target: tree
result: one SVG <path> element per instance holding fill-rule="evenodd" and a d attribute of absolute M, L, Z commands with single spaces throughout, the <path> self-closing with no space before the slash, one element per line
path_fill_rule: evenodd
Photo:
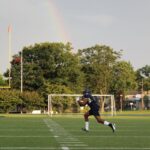
<path fill-rule="evenodd" d="M 93 90 L 93 92 L 99 93 L 101 94 L 105 94 L 109 92 L 111 80 L 112 80 L 112 71 L 113 67 L 116 62 L 120 57 L 121 56 L 121 52 L 117 52 L 108 46 L 102 45 L 95 45 L 95 46 L 81 50 L 79 50 L 80 58 L 81 56 L 82 71 L 84 72 L 85 76 L 85 86 L 88 87 Z"/>
<path fill-rule="evenodd" d="M 79 90 L 81 85 L 82 87 L 82 74 L 80 70 L 80 65 L 79 60 L 77 55 L 73 53 L 72 52 L 71 44 L 69 43 L 65 44 L 61 43 L 39 43 L 41 44 L 36 44 L 33 46 L 26 47 L 22 50 L 23 54 L 23 84 L 24 90 L 37 91 L 41 92 L 41 88 L 43 91 L 43 88 L 44 84 L 48 82 L 52 84 L 58 84 L 68 86 L 73 91 L 77 91 L 78 88 Z M 19 61 L 12 61 L 12 81 L 13 87 L 18 88 L 20 88 L 20 66 L 19 59 L 17 59 Z M 19 54 L 14 57 L 15 60 L 21 55 Z"/>
<path fill-rule="evenodd" d="M 135 73 L 132 66 L 129 62 L 124 61 L 121 61 L 117 62 L 113 67 L 112 77 L 113 76 L 111 83 L 111 90 L 116 96 L 117 101 L 118 99 L 117 103 L 119 106 L 117 107 L 119 107 L 121 102 L 120 103 L 120 99 L 122 101 L 123 100 L 125 95 L 128 91 L 132 91 L 136 89 L 137 85 L 136 84 L 136 78 Z"/>
<path fill-rule="evenodd" d="M 20 54 L 17 54 L 13 56 L 11 63 L 11 78 L 12 76 L 11 84 L 11 88 L 16 89 L 20 89 L 21 80 L 20 76 L 21 77 L 20 73 L 21 75 L 20 69 L 21 71 L 20 67 L 21 69 L 20 64 Z M 8 69 L 4 75 L 7 77 L 9 76 L 9 71 Z"/>
<path fill-rule="evenodd" d="M 93 92 L 103 94 L 109 94 L 107 93 L 111 90 L 110 89 L 111 84 L 113 67 L 116 62 L 120 57 L 121 55 L 121 51 L 119 52 L 114 51 L 113 49 L 108 46 L 102 45 L 95 45 L 95 46 L 81 50 L 79 50 L 80 58 L 81 56 L 82 71 L 84 72 L 85 76 L 85 87 L 89 87 Z M 104 105 L 105 99 L 104 96 L 101 100 L 101 112 L 105 111 L 104 110 Z"/>
<path fill-rule="evenodd" d="M 20 93 L 18 91 L 14 90 L 0 90 L 0 112 L 4 112 L 8 113 L 12 111 L 17 111 L 17 106 L 21 104 L 22 101 L 19 96 L 20 96 Z"/>
<path fill-rule="evenodd" d="M 141 68 L 136 71 L 136 80 L 138 84 L 138 90 L 141 91 L 142 87 L 144 91 L 149 91 L 150 89 L 150 66 L 148 65 L 147 65 Z"/>
<path fill-rule="evenodd" d="M 26 112 L 31 112 L 31 110 L 38 109 L 44 109 L 44 105 L 45 106 L 43 97 L 36 92 L 31 92 L 27 91 L 22 93 L 19 92 L 21 91 L 15 90 L 0 90 L 0 112 L 8 112 L 6 113 L 13 112 L 21 112 L 23 108 Z"/>
<path fill-rule="evenodd" d="M 135 73 L 132 66 L 129 62 L 124 61 L 120 61 L 115 64 L 117 65 L 114 65 L 113 70 L 113 74 L 112 87 L 111 87 L 113 91 L 117 91 L 121 94 L 125 94 L 127 92 L 131 90 L 134 90 L 136 87 L 136 80 L 135 80 L 136 78 Z"/>
<path fill-rule="evenodd" d="M 44 100 L 44 99 L 41 95 L 36 92 L 32 91 L 33 92 L 28 91 L 24 91 L 26 92 L 20 93 L 20 97 L 22 101 L 22 108 L 23 112 L 31 112 L 32 110 L 41 109 L 39 110 L 44 110 L 45 105 Z"/>

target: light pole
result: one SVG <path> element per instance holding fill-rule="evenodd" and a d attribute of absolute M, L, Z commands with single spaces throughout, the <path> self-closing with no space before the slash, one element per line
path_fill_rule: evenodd
<path fill-rule="evenodd" d="M 142 77 L 142 82 L 141 95 L 141 99 L 142 111 L 144 108 L 144 100 L 143 97 L 144 99 L 144 94 L 143 90 L 144 92 L 143 87 L 143 79 Z"/>
<path fill-rule="evenodd" d="M 21 94 L 23 91 L 23 51 L 21 51 L 21 69 L 20 67 L 21 71 Z"/>
<path fill-rule="evenodd" d="M 144 108 L 144 98 L 143 100 L 144 96 L 144 90 L 143 86 L 144 88 L 144 83 L 143 79 L 147 77 L 141 72 L 140 73 L 140 74 L 142 78 L 142 82 L 141 85 L 142 83 L 141 87 L 142 85 L 141 90 L 141 103 L 142 111 Z"/>
<path fill-rule="evenodd" d="M 142 108 L 143 110 L 145 106 L 144 105 L 144 80 L 143 79 L 146 79 L 150 77 L 150 73 L 149 72 L 147 76 L 145 75 L 141 72 L 140 71 L 141 78 L 142 76 L 142 82 L 141 95 L 141 102 Z"/>
<path fill-rule="evenodd" d="M 20 79 L 21 77 L 21 86 L 20 84 L 21 88 L 20 86 L 21 94 L 23 93 L 23 51 L 21 51 L 21 59 L 20 63 L 21 69 L 20 67 L 21 74 Z M 22 107 L 23 109 L 22 105 L 22 101 L 21 104 L 21 115 L 22 113 Z"/>

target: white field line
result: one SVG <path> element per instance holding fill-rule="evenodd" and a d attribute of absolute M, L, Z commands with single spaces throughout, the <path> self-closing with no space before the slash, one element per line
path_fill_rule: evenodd
<path fill-rule="evenodd" d="M 73 143 L 77 143 L 75 144 L 79 143 L 80 144 L 84 142 L 71 141 L 67 142 L 69 141 L 62 141 L 59 143 L 63 143 L 61 144 L 66 143 L 70 143 L 68 144 Z"/>
<path fill-rule="evenodd" d="M 117 129 L 117 132 L 150 132 L 150 130 L 144 129 L 145 130 L 141 129 L 143 130 L 133 129 L 134 130 L 130 129 L 131 130 L 125 129 Z M 26 132 L 29 131 L 33 131 L 33 129 L 0 129 L 0 131 L 6 131 L 11 132 L 22 131 Z M 106 129 L 92 129 L 89 131 L 94 132 L 112 132 L 110 130 Z M 81 130 L 81 129 L 72 130 L 71 128 L 71 130 L 67 129 L 69 132 L 84 132 L 82 131 Z M 47 132 L 47 129 L 34 129 L 34 131 L 43 131 Z M 50 132 L 53 132 L 52 128 L 51 130 L 50 128 Z"/>
<path fill-rule="evenodd" d="M 82 147 L 78 148 L 71 148 L 71 150 L 150 150 L 150 148 L 139 148 L 127 147 L 123 148 L 125 147 L 90 147 L 84 148 L 86 147 Z"/>
<path fill-rule="evenodd" d="M 75 147 L 88 147 L 87 145 L 82 142 L 81 142 L 74 136 L 69 133 L 61 126 L 51 119 L 44 119 L 45 124 L 46 124 L 49 129 L 49 130 L 54 136 L 56 140 L 60 145 L 62 148 L 63 150 L 65 146 L 65 149 L 69 150 L 71 146 L 72 148 L 72 146 Z M 67 143 L 70 142 L 72 143 Z"/>
<path fill-rule="evenodd" d="M 127 128 L 125 127 L 130 128 L 141 128 L 141 126 L 146 125 L 144 124 L 138 125 L 140 124 L 136 125 L 126 125 L 122 124 L 124 125 L 119 124 L 119 126 L 116 122 L 116 126 L 120 128 Z M 149 128 L 150 124 L 148 124 L 144 127 L 146 128 Z M 64 128 L 69 128 L 71 126 L 64 126 Z M 81 127 L 77 125 L 76 127 L 80 128 Z"/>
<path fill-rule="evenodd" d="M 56 139 L 58 138 L 60 139 L 59 143 L 64 142 L 69 140 L 70 142 L 79 143 L 79 142 L 80 141 L 67 138 L 61 136 L 63 136 L 63 134 L 60 136 L 55 135 L 57 136 L 53 135 L 55 136 L 10 136 L 9 135 L 7 136 L 3 135 L 5 136 L 0 136 L 0 138 L 31 138 L 29 137 L 34 138 L 53 138 L 55 137 Z M 124 135 L 120 136 L 116 135 L 112 136 L 108 135 L 105 136 L 101 135 L 89 135 L 91 136 L 84 135 L 86 136 L 82 135 L 84 136 L 74 136 L 74 138 L 97 138 L 95 137 L 104 138 L 150 138 L 150 135 L 144 136 L 133 136 L 135 135 L 131 136 L 133 135 L 129 136 Z M 81 143 L 83 143 L 82 141 Z"/>
<path fill-rule="evenodd" d="M 81 148 L 71 148 L 71 150 L 78 150 L 76 149 L 81 150 L 150 150 L 150 148 L 141 148 L 127 147 L 90 147 L 86 148 L 85 147 Z"/>
<path fill-rule="evenodd" d="M 33 131 L 33 129 L 29 128 L 31 129 L 21 128 L 23 129 L 0 129 L 0 131 L 16 131 L 14 132 L 19 131 Z M 34 128 L 34 131 L 47 131 L 47 129 L 36 129 Z"/>
<path fill-rule="evenodd" d="M 135 130 L 137 129 L 133 130 L 135 129 L 131 130 L 127 130 L 117 129 L 116 133 L 117 132 L 145 132 L 143 131 L 148 132 L 150 132 L 150 130 Z M 94 132 L 111 132 L 111 131 L 107 129 L 108 130 L 104 129 L 106 130 L 101 129 L 97 130 L 92 130 L 92 129 L 89 131 Z M 81 132 L 81 130 L 70 130 L 68 129 L 69 132 Z"/>
<path fill-rule="evenodd" d="M 60 149 L 65 150 L 69 150 L 69 148 L 67 147 L 63 147 Z"/>
<path fill-rule="evenodd" d="M 54 147 L 0 147 L 0 150 L 57 150 L 60 148 Z"/>
<path fill-rule="evenodd" d="M 72 144 L 66 143 L 64 143 L 60 145 L 65 146 L 67 145 L 69 147 L 84 147 L 88 145 L 85 144 L 80 144 L 76 143 L 78 144 L 73 143 L 75 144 L 70 143 Z"/>
<path fill-rule="evenodd" d="M 79 141 L 77 140 L 70 139 L 72 137 L 68 138 L 63 137 L 62 138 L 63 134 L 60 136 L 55 135 L 57 136 L 53 135 L 55 136 L 8 136 L 10 135 L 7 136 L 3 135 L 5 136 L 0 136 L 0 138 L 31 138 L 29 137 L 34 138 L 53 138 L 55 137 L 57 140 L 59 137 L 59 143 L 67 141 L 68 143 L 68 139 L 70 142 L 79 143 Z M 144 136 L 133 136 L 135 135 L 131 136 L 133 135 L 129 136 L 124 135 L 120 136 L 116 135 L 112 136 L 108 135 L 105 136 L 101 135 L 89 135 L 91 136 L 84 135 L 86 136 L 82 135 L 84 136 L 74 136 L 74 138 L 97 138 L 95 137 L 102 138 L 150 138 L 150 135 Z M 65 134 L 64 136 L 66 136 Z M 81 143 L 83 143 L 82 141 Z"/>
<path fill-rule="evenodd" d="M 31 128 L 23 128 L 17 129 L 13 128 L 15 129 L 11 128 L 12 129 L 5 128 L 1 128 L 0 131 L 31 131 L 32 130 L 33 132 L 33 129 Z M 136 125 L 119 125 L 116 127 L 123 130 L 127 130 L 125 129 L 126 127 L 131 128 L 138 128 L 138 126 Z M 34 127 L 34 131 L 43 131 L 47 131 L 47 129 L 35 129 Z M 147 126 L 143 128 L 146 130 L 148 127 L 149 129 L 150 124 L 147 124 Z M 92 131 L 98 131 L 102 129 L 100 129 L 95 129 Z M 71 127 L 69 126 L 64 126 L 64 129 L 67 128 Z M 105 128 L 103 131 L 107 131 Z M 136 131 L 136 129 L 133 129 L 133 131 Z M 80 130 L 80 125 L 79 128 Z M 140 125 L 139 127 L 141 127 Z"/>
<path fill-rule="evenodd" d="M 127 135 L 123 136 L 125 135 L 120 136 L 116 135 L 112 136 L 106 135 L 107 136 L 103 136 L 99 135 L 101 136 L 93 135 L 89 135 L 91 136 L 75 136 L 73 137 L 78 137 L 83 138 L 81 137 L 86 138 L 150 138 L 150 136 L 149 135 L 145 136 L 125 136 Z"/>
<path fill-rule="evenodd" d="M 8 135 L 4 136 L 6 135 L 1 135 L 0 138 L 31 138 L 29 137 L 34 138 L 46 138 L 49 137 L 47 138 L 51 137 L 55 137 L 53 136 L 10 136 Z"/>
<path fill-rule="evenodd" d="M 74 150 L 150 150 L 150 147 L 144 147 L 146 148 L 142 147 L 144 148 L 140 147 L 142 148 L 138 147 L 72 147 L 69 149 Z M 0 150 L 69 150 L 68 147 L 0 147 Z"/>

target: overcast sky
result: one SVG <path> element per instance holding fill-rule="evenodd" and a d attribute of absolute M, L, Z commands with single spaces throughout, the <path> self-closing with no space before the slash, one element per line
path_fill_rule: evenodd
<path fill-rule="evenodd" d="M 0 71 L 4 72 L 8 66 L 8 34 L 7 30 L 9 25 L 12 24 L 12 54 L 16 54 L 21 51 L 24 46 L 34 45 L 34 43 L 49 42 L 64 42 L 68 41 L 72 43 L 74 50 L 90 47 L 96 44 L 104 44 L 109 46 L 118 52 L 121 48 L 123 52 L 122 60 L 130 61 L 134 68 L 137 69 L 145 66 L 146 65 L 150 65 L 150 0 L 0 0 Z"/>

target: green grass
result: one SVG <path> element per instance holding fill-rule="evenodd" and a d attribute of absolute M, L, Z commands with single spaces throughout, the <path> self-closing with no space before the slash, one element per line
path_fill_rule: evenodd
<path fill-rule="evenodd" d="M 90 117 L 90 132 L 86 133 L 80 130 L 84 125 L 84 121 L 82 116 L 78 115 L 78 116 L 74 115 L 58 116 L 49 117 L 45 115 L 0 115 L 0 149 L 15 150 L 19 149 L 23 150 L 27 150 L 42 149 L 40 150 L 49 149 L 61 149 L 68 150 L 75 149 L 82 150 L 82 149 L 86 150 L 91 149 L 91 150 L 98 149 L 112 149 L 116 150 L 121 149 L 150 149 L 150 116 L 122 116 L 108 117 L 104 116 L 103 118 L 109 121 L 116 123 L 117 130 L 114 134 L 110 128 L 97 123 L 93 117 Z"/>

